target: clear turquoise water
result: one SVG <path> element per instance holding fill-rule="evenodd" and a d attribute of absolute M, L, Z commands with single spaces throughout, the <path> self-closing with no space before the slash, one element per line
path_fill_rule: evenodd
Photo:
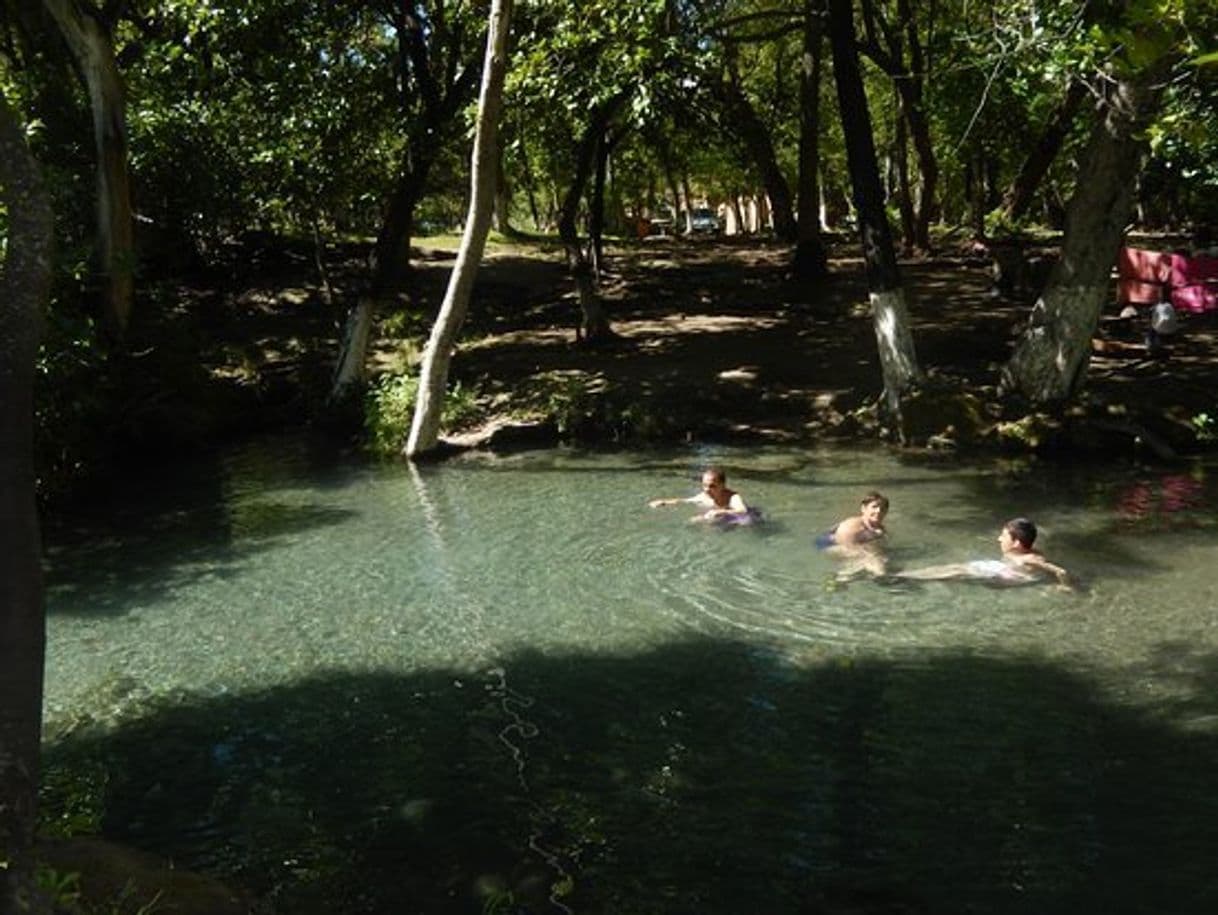
<path fill-rule="evenodd" d="M 1209 785 L 1218 754 L 1218 585 L 1214 472 L 1200 465 L 1161 471 L 902 460 L 886 452 L 700 449 L 643 455 L 552 452 L 461 459 L 419 469 L 314 460 L 299 442 L 283 439 L 144 481 L 90 521 L 53 529 L 48 554 L 47 756 L 52 771 L 101 773 L 100 815 L 106 833 L 251 887 L 285 912 L 563 912 L 916 911 L 939 912 L 1215 911 L 1218 789 Z M 893 563 L 909 566 L 994 556 L 1000 522 L 1027 513 L 1041 524 L 1043 550 L 1089 583 L 1084 594 L 939 583 L 897 588 L 864 581 L 835 588 L 832 562 L 810 542 L 875 486 L 889 495 Z M 649 497 L 695 492 L 699 468 L 713 460 L 771 523 L 725 533 L 686 523 L 688 508 L 648 510 Z"/>

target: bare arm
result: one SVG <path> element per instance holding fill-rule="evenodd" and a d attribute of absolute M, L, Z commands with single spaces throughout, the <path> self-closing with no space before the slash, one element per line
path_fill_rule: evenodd
<path fill-rule="evenodd" d="M 1072 591 L 1077 590 L 1077 582 L 1073 575 L 1063 568 L 1049 561 L 1039 554 L 1030 554 L 1022 560 L 1021 564 L 1035 569 L 1054 577 L 1059 587 Z"/>
<path fill-rule="evenodd" d="M 648 507 L 653 508 L 664 507 L 685 504 L 713 504 L 704 494 L 699 493 L 693 496 L 682 498 L 678 497 L 674 498 L 661 498 L 653 499 L 648 502 Z"/>

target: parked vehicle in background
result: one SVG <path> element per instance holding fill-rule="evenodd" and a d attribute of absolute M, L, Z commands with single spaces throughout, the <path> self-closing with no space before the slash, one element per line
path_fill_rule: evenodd
<path fill-rule="evenodd" d="M 708 208 L 697 208 L 692 211 L 690 222 L 690 233 L 696 235 L 719 235 L 722 228 L 718 215 L 712 210 Z"/>
<path fill-rule="evenodd" d="M 672 211 L 666 207 L 659 207 L 653 216 L 649 217 L 650 229 L 649 235 L 665 236 L 673 234 L 674 228 L 674 217 Z"/>

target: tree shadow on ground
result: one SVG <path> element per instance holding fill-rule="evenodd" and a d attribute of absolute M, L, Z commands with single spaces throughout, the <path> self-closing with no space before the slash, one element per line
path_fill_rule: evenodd
<path fill-rule="evenodd" d="M 160 702 L 110 733 L 80 733 L 47 747 L 51 785 L 73 772 L 93 774 L 105 834 L 249 887 L 283 913 L 515 912 L 678 913 L 799 912 L 816 913 L 1210 913 L 1218 906 L 1212 859 L 1218 844 L 1218 743 L 1211 725 L 1218 706 L 1218 659 L 1173 644 L 1161 653 L 1187 698 L 1143 709 L 1113 702 L 1098 681 L 1033 657 L 986 657 L 947 651 L 933 657 L 837 659 L 816 667 L 792 666 L 775 652 L 725 641 L 695 639 L 631 656 L 545 656 L 524 652 L 487 671 L 436 670 L 407 676 L 336 672 L 256 694 Z M 65 798 L 51 791 L 43 804 L 49 819 L 65 816 Z"/>

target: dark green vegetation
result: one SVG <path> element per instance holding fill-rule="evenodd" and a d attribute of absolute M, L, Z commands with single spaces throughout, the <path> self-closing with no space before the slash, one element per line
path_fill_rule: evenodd
<path fill-rule="evenodd" d="M 844 402 L 880 401 L 880 409 L 845 426 L 917 443 L 988 436 L 992 418 L 1012 421 L 1013 436 L 1036 446 L 1080 409 L 1088 412 L 1088 362 L 1117 244 L 1131 217 L 1144 228 L 1190 230 L 1214 224 L 1218 181 L 1212 2 L 926 4 L 876 0 L 822 2 L 728 0 L 571 3 L 545 0 L 518 9 L 506 88 L 497 221 L 500 232 L 558 232 L 571 290 L 550 302 L 591 349 L 623 346 L 607 291 L 614 264 L 605 237 L 630 234 L 646 219 L 677 228 L 695 209 L 718 207 L 730 228 L 791 244 L 773 268 L 814 284 L 824 278 L 828 240 L 821 230 L 858 222 L 875 329 L 871 390 L 850 374 Z M 106 480 L 115 470 L 287 422 L 312 420 L 343 435 L 360 428 L 374 338 L 426 330 L 435 300 L 420 293 L 411 244 L 422 233 L 454 227 L 464 211 L 470 106 L 477 89 L 487 13 L 484 4 L 171 0 L 3 0 L 0 4 L 0 98 L 5 124 L 0 241 L 4 271 L 3 336 L 6 467 L 1 521 L 22 557 L 32 553 L 27 372 L 37 369 L 34 469 L 43 496 L 63 498 Z M 1037 226 L 1063 230 L 1062 255 L 1018 344 L 998 355 L 1005 386 L 976 403 L 958 380 L 940 384 L 926 359 L 890 239 L 906 254 L 929 254 L 938 239 L 1021 234 Z M 488 374 L 492 395 L 551 407 L 561 426 L 572 429 L 590 416 L 592 434 L 682 435 L 701 428 L 624 385 L 599 394 L 584 368 L 513 391 Z M 0 756 L 4 809 L 23 813 L 0 826 L 4 864 L 26 844 L 36 759 Z M 25 255 L 46 241 L 21 196 L 33 186 L 27 152 L 50 189 L 57 247 L 51 286 Z M 37 619 L 38 581 L 31 563 L 5 568 L 5 621 Z M 275 302 L 305 285 L 290 333 L 267 334 Z M 1120 403 L 1100 404 L 1127 438 L 1154 441 Z M 1204 404 L 1174 421 L 1212 439 L 1214 409 Z M 36 730 L 25 701 L 0 720 L 26 736 Z M 840 308 L 805 290 L 792 300 L 811 310 Z M 401 382 L 382 382 L 382 403 L 401 402 Z M 20 644 L 37 645 L 36 625 L 21 623 Z M 40 309 L 47 317 L 40 353 L 33 355 Z M 462 413 L 488 412 L 475 392 Z M 924 417 L 951 416 L 951 435 Z"/>
<path fill-rule="evenodd" d="M 39 477 L 45 492 L 60 491 L 80 477 L 102 478 L 113 466 L 207 444 L 232 431 L 233 396 L 255 395 L 251 410 L 237 404 L 243 433 L 281 421 L 348 415 L 369 364 L 358 334 L 336 350 L 340 327 L 366 304 L 379 332 L 426 334 L 436 299 L 420 294 L 409 246 L 416 237 L 456 226 L 464 215 L 469 122 L 485 31 L 485 8 L 442 4 L 107 3 L 50 0 L 0 5 L 0 85 L 21 118 L 53 192 L 58 231 L 57 272 L 39 370 Z M 717 207 L 724 227 L 799 244 L 773 265 L 816 281 L 830 240 L 821 230 L 850 221 L 853 177 L 846 164 L 841 112 L 819 3 L 655 2 L 641 4 L 523 4 L 516 12 L 504 118 L 497 226 L 502 234 L 559 230 L 577 293 L 551 299 L 558 321 L 599 340 L 612 334 L 617 316 L 605 294 L 603 234 L 633 235 L 642 217 L 680 233 L 692 211 Z M 1061 226 L 1080 173 L 1102 184 L 1084 148 L 1095 122 L 1088 102 L 1118 80 L 1152 78 L 1156 96 L 1140 137 L 1150 141 L 1132 212 L 1142 227 L 1187 230 L 1213 222 L 1218 202 L 1215 83 L 1203 38 L 1214 34 L 1213 4 L 927 6 L 866 1 L 855 12 L 861 71 L 890 220 L 901 252 L 952 251 L 962 239 Z M 265 297 L 307 287 L 292 333 L 266 334 Z M 919 381 L 877 367 L 865 395 Z M 1062 391 L 1023 379 L 1060 413 Z M 269 359 L 273 366 L 252 390 L 250 368 Z M 800 296 L 817 309 L 816 285 Z M 209 383 L 221 371 L 230 390 Z"/>

